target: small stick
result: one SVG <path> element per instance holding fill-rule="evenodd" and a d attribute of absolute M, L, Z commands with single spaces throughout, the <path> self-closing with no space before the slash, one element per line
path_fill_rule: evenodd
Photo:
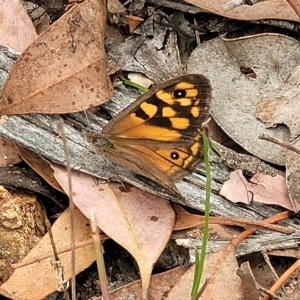
<path fill-rule="evenodd" d="M 249 236 L 257 231 L 258 229 L 254 227 L 250 227 L 233 239 L 232 239 L 230 243 L 235 247 L 245 239 Z M 274 215 L 271 217 L 264 220 L 263 222 L 269 224 L 277 222 L 285 219 L 289 217 L 290 216 L 290 212 L 289 211 L 285 211 Z"/>
<path fill-rule="evenodd" d="M 277 138 L 272 137 L 264 134 L 261 134 L 259 137 L 259 139 L 265 140 L 271 142 L 280 146 L 284 148 L 292 151 L 298 154 L 300 154 L 300 150 L 289 144 Z"/>
<path fill-rule="evenodd" d="M 75 223 L 74 208 L 74 204 L 72 194 L 73 194 L 72 190 L 72 186 L 71 165 L 69 157 L 69 152 L 67 146 L 66 135 L 64 127 L 64 122 L 62 118 L 59 118 L 58 128 L 61 134 L 62 138 L 64 154 L 65 154 L 66 167 L 68 175 L 68 188 L 69 204 L 70 214 L 71 236 L 71 289 L 71 296 L 72 300 L 76 300 L 76 286 L 75 273 L 76 275 L 75 266 Z"/>
<path fill-rule="evenodd" d="M 96 222 L 95 217 L 93 212 L 92 211 L 89 219 L 90 219 L 91 228 L 92 236 L 94 244 L 96 260 L 101 290 L 103 299 L 107 300 L 111 300 L 111 296 L 108 290 L 108 282 L 106 273 L 105 269 L 105 265 L 103 255 L 103 250 L 98 228 Z"/>

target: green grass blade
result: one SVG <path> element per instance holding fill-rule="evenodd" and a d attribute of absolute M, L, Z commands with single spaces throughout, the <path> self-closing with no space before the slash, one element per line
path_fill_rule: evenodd
<path fill-rule="evenodd" d="M 147 88 L 140 85 L 134 82 L 127 79 L 122 78 L 124 84 L 130 86 L 131 86 L 143 92 L 144 93 L 146 93 L 150 90 L 148 89 Z"/>
<path fill-rule="evenodd" d="M 197 249 L 195 252 L 195 266 L 194 279 L 191 294 L 191 300 L 195 300 L 199 289 L 200 284 L 203 271 L 204 263 L 206 252 L 208 237 L 209 216 L 210 210 L 210 205 L 211 183 L 211 172 L 209 160 L 209 144 L 205 129 L 202 133 L 204 152 L 204 160 L 206 168 L 206 182 L 205 189 L 206 193 L 205 208 L 205 216 L 204 221 L 203 236 L 202 247 L 200 257 Z"/>

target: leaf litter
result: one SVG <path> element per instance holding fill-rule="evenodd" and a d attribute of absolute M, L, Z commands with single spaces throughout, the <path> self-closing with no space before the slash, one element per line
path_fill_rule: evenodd
<path fill-rule="evenodd" d="M 255 109 L 258 101 L 264 97 L 264 101 L 271 95 L 271 91 L 277 86 L 284 85 L 292 69 L 297 66 L 299 58 L 297 50 L 299 46 L 297 42 L 283 36 L 266 34 L 259 36 L 232 40 L 226 39 L 217 39 L 212 42 L 206 42 L 200 46 L 202 54 L 196 49 L 193 53 L 189 62 L 188 68 L 191 73 L 203 73 L 210 77 L 214 86 L 214 105 L 212 110 L 212 114 L 222 128 L 230 137 L 247 150 L 259 157 L 276 164 L 284 165 L 285 161 L 285 156 L 282 150 L 274 145 L 269 149 L 266 142 L 262 147 L 257 139 L 251 139 L 251 126 L 257 137 L 259 129 L 263 130 L 264 126 L 255 119 Z M 150 276 L 153 265 L 166 242 L 169 238 L 172 231 L 174 218 L 173 212 L 168 206 L 166 201 L 162 202 L 158 199 L 151 199 L 148 204 L 144 204 L 144 200 L 140 201 L 138 206 L 131 203 L 133 198 L 139 200 L 144 199 L 145 193 L 139 194 L 134 188 L 130 188 L 128 192 L 121 192 L 120 185 L 112 185 L 106 190 L 99 189 L 90 178 L 88 184 L 81 174 L 75 174 L 73 178 L 79 177 L 78 183 L 74 180 L 75 199 L 81 199 L 76 203 L 87 216 L 94 203 L 89 203 L 89 201 L 103 198 L 104 203 L 96 203 L 96 208 L 101 208 L 96 211 L 100 213 L 98 223 L 100 228 L 104 227 L 111 237 L 116 240 L 128 250 L 136 258 L 141 270 L 144 288 L 144 297 L 149 284 Z M 222 291 L 222 299 L 234 295 L 231 299 L 242 296 L 240 280 L 235 274 L 237 267 L 233 248 L 230 244 L 220 251 L 211 259 L 208 255 L 206 263 L 207 267 L 212 261 L 212 265 L 209 269 L 211 273 L 205 276 L 210 277 L 205 290 L 201 297 L 204 299 L 215 299 L 220 296 L 214 294 L 217 290 Z M 18 104 L 14 107 L 3 108 L 3 113 L 15 113 L 33 112 L 54 113 L 65 112 L 59 108 L 58 110 L 52 109 L 51 103 L 46 106 L 44 111 L 45 102 L 41 101 L 42 105 L 39 106 L 39 98 L 35 98 L 35 104 L 30 104 L 25 95 L 25 108 Z M 109 219 L 109 214 L 103 214 L 103 209 L 111 204 L 112 201 L 112 205 L 111 212 L 117 208 L 113 206 L 123 202 L 134 206 L 130 209 L 136 213 L 138 209 L 142 210 L 137 214 L 142 218 L 136 220 L 134 213 L 129 218 L 125 213 L 123 205 L 117 205 L 123 212 L 118 212 L 113 219 Z M 131 227 L 136 222 L 142 222 L 146 220 L 151 220 L 150 224 L 155 225 L 160 220 L 165 218 L 168 220 L 167 225 L 162 226 L 163 229 L 158 230 L 159 236 L 153 235 L 154 231 L 146 227 L 140 225 Z M 143 69 L 147 64 L 147 60 L 140 65 L 133 68 L 132 71 L 144 72 L 152 79 L 157 76 L 152 71 L 153 66 L 147 70 Z M 222 120 L 218 120 L 218 116 L 228 111 L 228 106 L 238 117 L 237 119 L 232 116 L 226 115 L 225 119 L 234 121 L 228 126 Z M 241 67 L 250 68 L 256 76 L 257 80 L 250 79 L 240 74 Z M 283 127 L 278 127 L 274 132 L 285 140 L 289 140 L 289 133 L 287 129 Z M 56 88 L 46 88 L 43 92 L 43 98 L 48 100 L 56 98 L 55 94 L 50 94 L 54 90 L 60 90 Z M 167 209 L 154 210 L 151 217 L 146 218 L 145 212 L 150 213 L 152 206 L 156 201 Z M 124 232 L 111 225 L 116 223 L 114 220 L 119 219 L 123 214 L 123 218 L 124 228 Z M 183 285 L 180 289 L 181 295 L 186 295 L 182 298 L 187 298 L 189 295 L 187 288 L 191 283 L 191 279 L 189 276 L 188 284 Z M 10 97 L 14 92 L 13 88 L 16 83 L 12 82 L 9 90 L 9 83 L 4 90 L 3 95 L 7 93 Z M 217 51 L 225 53 L 226 59 L 222 61 L 218 55 L 213 55 L 213 51 L 218 47 L 222 47 Z M 242 104 L 240 115 L 235 109 L 238 102 L 233 102 L 237 97 Z M 53 289 L 54 284 L 50 284 L 50 289 L 41 289 L 38 298 Z M 169 73 L 173 73 L 178 71 L 178 62 L 177 59 L 172 72 L 166 72 L 160 79 Z M 66 190 L 66 174 L 60 173 L 60 181 L 64 183 Z M 225 281 L 224 274 L 228 275 L 225 278 L 232 281 L 231 290 L 228 289 L 229 283 L 224 286 Z M 156 249 L 153 244 L 153 239 L 163 238 Z M 248 138 L 244 139 L 234 130 L 238 131 L 244 128 L 244 123 L 246 129 L 242 134 Z M 126 67 L 127 58 L 122 64 L 118 58 L 123 70 L 132 70 Z M 289 124 L 292 129 L 292 119 L 286 121 L 281 119 L 281 123 Z M 275 50 L 278 43 L 282 49 L 282 52 Z M 167 214 L 164 216 L 156 217 L 158 212 Z M 195 62 L 195 56 L 200 57 L 200 63 Z M 42 88 L 33 86 L 33 91 L 44 89 Z M 66 104 L 67 112 L 71 112 L 72 102 L 69 108 Z M 168 296 L 170 300 L 174 294 L 175 289 Z M 207 55 L 214 57 L 215 61 L 209 60 Z M 274 53 L 274 56 L 263 55 L 270 52 Z M 163 46 L 164 40 L 161 40 L 158 45 Z M 132 239 L 137 237 L 141 239 L 137 242 Z M 83 107 L 75 105 L 76 109 L 83 109 Z M 152 238 L 145 236 L 145 232 L 150 234 Z M 144 252 L 148 254 L 145 262 Z M 260 149 L 261 153 L 257 154 L 256 149 Z M 263 48 L 267 51 L 255 51 Z M 161 71 L 165 72 L 165 67 L 161 67 Z M 277 94 L 282 92 L 280 90 L 276 90 Z M 248 98 L 252 98 L 249 100 L 257 102 L 248 102 Z M 279 119 L 270 121 L 276 123 Z M 22 291 L 16 288 L 16 293 Z M 131 44 L 132 47 L 135 43 L 135 39 Z M 152 196 L 146 195 L 147 200 Z M 201 70 L 194 68 L 201 66 Z M 140 251 L 139 246 L 145 249 Z M 165 235 L 161 233 L 166 229 Z M 103 36 L 98 38 L 103 41 Z M 292 162 L 286 167 L 292 166 Z M 64 240 L 70 240 L 66 236 Z M 226 289 L 229 293 L 223 293 Z M 218 109 L 216 104 L 221 105 Z M 51 270 L 47 272 L 52 275 Z M 36 57 L 42 54 L 35 54 Z M 264 154 L 263 149 L 267 148 Z M 131 200 L 126 199 L 127 195 Z M 83 253 L 82 258 L 87 254 Z M 44 278 L 47 280 L 47 273 Z M 273 7 L 268 7 L 271 11 Z M 244 15 L 243 19 L 248 19 Z M 100 60 L 104 57 L 100 55 Z M 222 81 L 217 81 L 220 77 Z M 220 286 L 220 290 L 215 288 Z M 176 48 L 174 43 L 172 47 Z M 235 52 L 236 49 L 241 52 Z M 178 53 L 175 50 L 173 54 Z M 261 81 L 264 83 L 263 88 Z M 207 273 L 208 267 L 205 268 Z M 260 45 L 257 40 L 262 43 Z M 16 77 L 20 81 L 20 77 Z M 55 169 L 59 173 L 58 168 Z M 293 181 L 297 180 L 297 176 Z M 144 243 L 146 239 L 148 243 Z M 11 291 L 15 288 L 11 287 Z M 222 107 L 222 102 L 225 107 Z M 266 109 L 266 106 L 261 109 Z M 26 293 L 21 298 L 26 296 Z M 271 61 L 267 59 L 274 59 Z"/>
<path fill-rule="evenodd" d="M 144 192 L 131 186 L 128 191 L 122 192 L 122 185 L 113 183 L 103 184 L 100 187 L 96 185 L 92 177 L 79 172 L 72 173 L 72 188 L 74 195 L 74 204 L 88 217 L 92 211 L 95 217 L 97 225 L 110 237 L 132 254 L 138 263 L 143 287 L 143 295 L 146 296 L 150 283 L 150 279 L 153 266 L 162 252 L 170 238 L 174 226 L 175 218 L 174 212 L 167 201 L 159 197 Z M 67 193 L 68 191 L 68 175 L 63 168 L 57 166 L 55 169 L 55 175 L 58 181 Z"/>

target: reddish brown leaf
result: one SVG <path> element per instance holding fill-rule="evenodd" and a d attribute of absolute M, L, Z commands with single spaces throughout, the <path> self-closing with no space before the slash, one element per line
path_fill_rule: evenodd
<path fill-rule="evenodd" d="M 278 175 L 274 177 L 266 175 L 260 174 L 255 174 L 251 179 L 249 183 L 243 175 L 242 170 L 237 170 L 232 172 L 229 180 L 224 183 L 220 192 L 220 195 L 224 196 L 227 199 L 235 203 L 240 202 L 248 204 L 253 200 L 254 201 L 267 204 L 273 204 L 281 206 L 286 208 L 290 210 L 294 210 L 290 199 L 288 195 L 287 186 L 285 180 L 282 176 Z"/>
<path fill-rule="evenodd" d="M 17 150 L 18 148 L 19 153 L 25 162 L 38 174 L 50 185 L 54 188 L 59 191 L 64 192 L 63 190 L 56 180 L 53 174 L 50 163 L 39 155 L 29 150 L 17 145 Z"/>
<path fill-rule="evenodd" d="M 104 102 L 108 100 L 112 94 L 110 82 L 106 70 L 106 58 L 104 44 L 106 17 L 106 5 L 104 1 L 90 0 L 74 6 L 28 47 L 13 66 L 3 89 L 1 97 L 1 114 L 44 113 L 67 113 L 79 111 Z"/>

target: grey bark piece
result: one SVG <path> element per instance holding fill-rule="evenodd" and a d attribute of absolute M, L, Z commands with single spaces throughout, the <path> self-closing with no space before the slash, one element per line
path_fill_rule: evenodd
<path fill-rule="evenodd" d="M 144 22 L 144 25 L 138 26 L 139 30 L 142 30 L 141 26 L 152 26 L 153 36 L 150 37 L 146 35 L 151 31 L 147 28 L 144 30 L 144 34 L 135 36 L 129 39 L 118 47 L 111 50 L 108 54 L 108 59 L 110 63 L 112 61 L 120 66 L 122 70 L 133 72 L 139 72 L 144 74 L 156 83 L 168 78 L 170 75 L 174 75 L 179 73 L 181 65 L 177 43 L 176 35 L 170 28 L 156 24 L 153 20 L 154 15 Z"/>
<path fill-rule="evenodd" d="M 19 55 L 19 53 L 8 47 L 0 45 L 0 93 L 5 82 L 9 72 L 12 66 L 18 57 Z"/>
<path fill-rule="evenodd" d="M 196 173 L 191 175 L 183 181 L 178 183 L 177 186 L 184 196 L 185 200 L 176 198 L 155 184 L 146 180 L 142 180 L 137 176 L 101 156 L 101 154 L 96 154 L 92 145 L 86 141 L 82 132 L 75 130 L 72 126 L 65 124 L 66 137 L 70 153 L 71 164 L 74 169 L 90 174 L 103 179 L 108 179 L 112 178 L 118 181 L 124 181 L 143 189 L 180 203 L 203 211 L 205 206 L 205 192 L 202 188 L 206 178 L 200 173 L 204 173 L 204 166 L 200 165 L 196 171 Z M 5 123 L 0 124 L 0 135 L 11 140 L 24 147 L 58 164 L 65 165 L 65 159 L 61 140 L 57 127 L 58 119 L 53 116 L 49 116 L 34 114 L 32 115 L 10 116 Z M 211 200 L 211 212 L 216 215 L 239 217 L 251 219 L 262 219 L 282 210 L 271 206 L 262 205 L 254 203 L 248 206 L 234 204 L 214 193 Z M 213 177 L 217 179 L 213 184 L 218 191 L 221 182 L 227 176 L 216 174 L 214 170 L 221 168 L 221 162 L 219 158 L 212 154 L 212 161 Z M 75 119 L 80 123 L 80 119 L 86 118 L 91 125 L 96 117 L 88 112 L 71 116 Z M 223 172 L 230 171 L 225 166 Z M 92 126 L 99 129 L 99 124 Z"/>
<path fill-rule="evenodd" d="M 249 236 L 246 240 L 241 243 L 236 247 L 235 252 L 237 256 L 241 256 L 255 252 L 268 251 L 283 249 L 297 248 L 299 247 L 300 233 L 298 232 L 288 235 L 284 235 L 274 232 L 258 231 L 258 234 Z M 192 252 L 196 248 L 202 248 L 202 241 L 194 239 L 177 239 L 176 243 L 190 249 Z M 209 240 L 207 247 L 207 252 L 210 253 L 218 251 L 225 247 L 230 241 Z"/>

